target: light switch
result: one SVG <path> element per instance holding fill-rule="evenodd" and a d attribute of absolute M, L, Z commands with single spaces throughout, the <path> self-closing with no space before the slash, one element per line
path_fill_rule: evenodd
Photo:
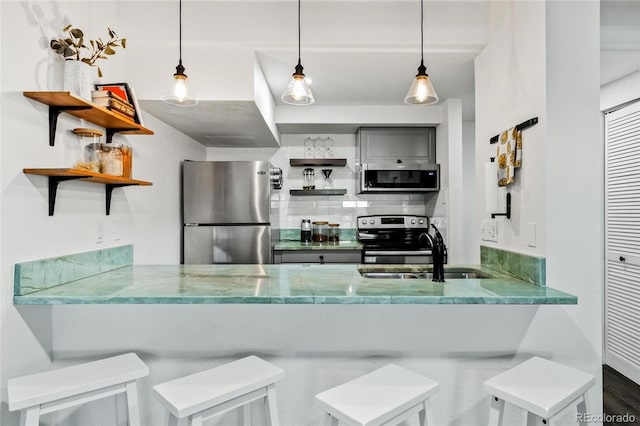
<path fill-rule="evenodd" d="M 531 247 L 536 247 L 536 234 L 537 230 L 536 223 L 527 223 L 527 245 Z"/>
<path fill-rule="evenodd" d="M 494 219 L 486 219 L 481 222 L 481 239 L 485 241 L 491 241 L 496 242 L 498 241 L 497 236 L 497 221 Z"/>

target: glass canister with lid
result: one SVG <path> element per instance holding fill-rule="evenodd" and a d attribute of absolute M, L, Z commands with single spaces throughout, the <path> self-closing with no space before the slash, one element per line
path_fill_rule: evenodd
<path fill-rule="evenodd" d="M 328 241 L 331 242 L 335 243 L 339 243 L 340 239 L 340 224 L 330 223 L 332 224 L 328 224 Z"/>
<path fill-rule="evenodd" d="M 101 144 L 100 151 L 100 168 L 102 173 L 114 176 L 123 176 L 123 158 L 121 148 L 119 145 L 105 144 Z"/>
<path fill-rule="evenodd" d="M 132 178 L 132 148 L 125 144 L 120 144 L 120 150 L 122 154 L 122 176 L 126 178 Z"/>
<path fill-rule="evenodd" d="M 328 222 L 324 221 L 315 221 L 311 223 L 313 224 L 312 233 L 312 238 L 313 242 L 326 242 L 328 239 Z"/>
<path fill-rule="evenodd" d="M 87 171 L 96 173 L 100 173 L 100 139 L 103 135 L 102 130 L 86 128 L 77 128 L 72 130 L 72 132 L 77 138 L 75 143 L 74 150 L 75 151 L 73 168 L 80 170 Z"/>

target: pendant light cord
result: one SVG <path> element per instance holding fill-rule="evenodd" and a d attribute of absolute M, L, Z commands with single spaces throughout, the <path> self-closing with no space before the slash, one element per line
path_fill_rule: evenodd
<path fill-rule="evenodd" d="M 423 7 L 424 0 L 421 0 L 421 62 L 422 66 L 424 64 L 423 60 L 424 54 L 424 16 Z"/>
<path fill-rule="evenodd" d="M 182 64 L 182 0 L 179 0 L 179 64 Z"/>
<path fill-rule="evenodd" d="M 301 8 L 301 0 L 298 0 L 298 64 L 301 64 L 301 14 L 300 10 Z"/>

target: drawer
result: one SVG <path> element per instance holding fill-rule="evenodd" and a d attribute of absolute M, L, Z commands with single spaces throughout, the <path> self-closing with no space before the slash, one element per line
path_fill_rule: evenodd
<path fill-rule="evenodd" d="M 276 251 L 274 254 L 274 263 L 361 263 L 361 250 L 292 250 L 290 251 Z"/>

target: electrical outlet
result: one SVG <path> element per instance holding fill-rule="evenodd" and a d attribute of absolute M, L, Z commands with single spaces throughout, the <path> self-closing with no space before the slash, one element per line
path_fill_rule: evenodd
<path fill-rule="evenodd" d="M 99 244 L 104 242 L 104 224 L 102 221 L 98 221 L 95 227 L 95 231 L 96 243 Z"/>
<path fill-rule="evenodd" d="M 485 241 L 491 241 L 496 242 L 498 241 L 497 236 L 497 221 L 494 219 L 486 219 L 481 222 L 481 239 Z"/>
<path fill-rule="evenodd" d="M 536 234 L 537 230 L 536 227 L 536 223 L 527 223 L 527 242 L 528 246 L 532 247 L 536 247 Z"/>

